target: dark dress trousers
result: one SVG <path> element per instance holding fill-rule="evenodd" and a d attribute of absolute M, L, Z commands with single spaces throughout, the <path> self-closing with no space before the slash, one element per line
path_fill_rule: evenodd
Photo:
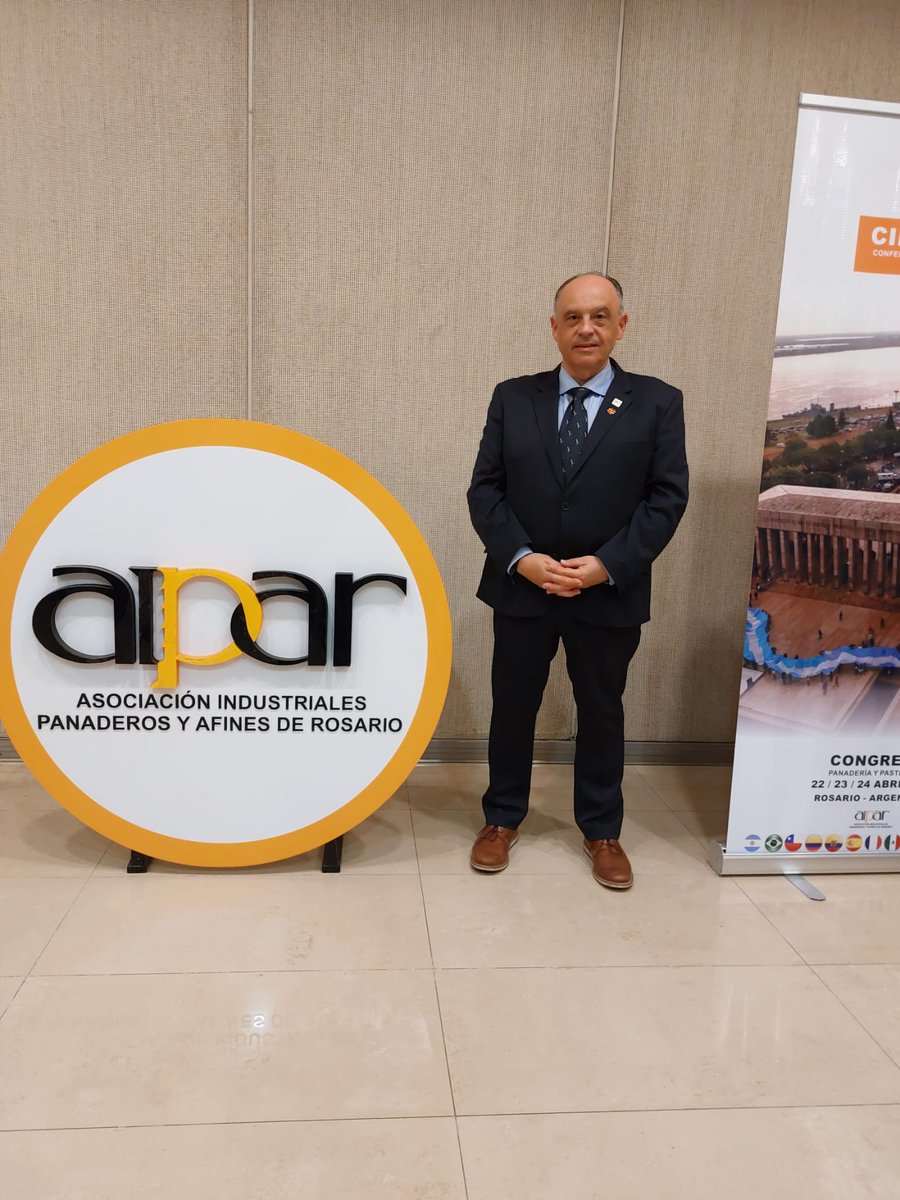
<path fill-rule="evenodd" d="M 613 361 L 614 377 L 589 432 L 580 457 L 568 479 L 563 477 L 558 436 L 559 369 L 503 382 L 494 390 L 468 493 L 470 516 L 487 554 L 477 596 L 494 610 L 493 703 L 489 749 L 490 782 L 483 801 L 486 823 L 516 828 L 527 812 L 536 717 L 553 657 L 562 639 L 576 703 L 575 819 L 587 839 L 618 837 L 621 828 L 624 727 L 622 700 L 628 665 L 639 643 L 641 624 L 650 619 L 651 564 L 671 538 L 686 507 L 688 492 L 682 393 L 658 379 L 625 372 Z M 613 580 L 569 598 L 550 595 L 508 568 L 518 550 L 524 547 L 560 559 L 596 554 Z"/>

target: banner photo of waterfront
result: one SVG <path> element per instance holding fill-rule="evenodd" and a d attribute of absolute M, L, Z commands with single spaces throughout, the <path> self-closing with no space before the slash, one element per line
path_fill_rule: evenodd
<path fill-rule="evenodd" d="M 820 409 L 833 413 L 855 408 L 866 410 L 895 408 L 900 395 L 900 333 L 896 333 L 894 345 L 870 345 L 886 335 L 872 335 L 856 339 L 857 346 L 839 351 L 803 350 L 791 353 L 777 349 L 773 367 L 768 416 L 770 423 L 785 419 L 802 429 L 802 416 Z M 830 345 L 832 338 L 819 344 Z"/>

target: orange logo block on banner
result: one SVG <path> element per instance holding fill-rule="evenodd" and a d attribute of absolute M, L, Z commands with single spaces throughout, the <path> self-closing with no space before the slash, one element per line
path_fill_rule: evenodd
<path fill-rule="evenodd" d="M 888 217 L 860 216 L 854 265 L 854 271 L 866 273 L 886 273 L 900 274 L 900 216 Z"/>

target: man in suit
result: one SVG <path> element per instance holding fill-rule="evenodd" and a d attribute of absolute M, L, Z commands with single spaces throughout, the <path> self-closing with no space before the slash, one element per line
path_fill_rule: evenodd
<path fill-rule="evenodd" d="M 556 370 L 504 381 L 494 391 L 468 494 L 470 515 L 487 555 L 477 595 L 493 609 L 492 714 L 489 743 L 489 785 L 483 799 L 485 823 L 473 846 L 470 865 L 483 872 L 504 870 L 528 808 L 535 722 L 552 660 L 562 639 L 577 710 L 573 806 L 596 881 L 611 888 L 628 889 L 634 877 L 619 838 L 623 815 L 624 723 L 622 704 L 628 665 L 638 646 L 642 623 L 650 619 L 651 564 L 672 537 L 688 500 L 682 393 L 658 379 L 625 372 L 609 355 L 628 325 L 620 285 L 611 277 L 589 272 L 565 281 L 556 294 L 550 325 L 563 362 Z"/>

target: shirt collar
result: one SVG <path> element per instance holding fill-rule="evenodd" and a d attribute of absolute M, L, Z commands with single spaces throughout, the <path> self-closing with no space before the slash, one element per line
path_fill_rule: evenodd
<path fill-rule="evenodd" d="M 595 394 L 602 396 L 605 395 L 613 379 L 614 371 L 611 361 L 608 361 L 605 367 L 583 385 L 579 385 L 570 375 L 564 366 L 560 366 L 559 385 L 559 392 L 560 396 L 564 395 L 572 389 L 581 386 L 585 387 Z"/>

